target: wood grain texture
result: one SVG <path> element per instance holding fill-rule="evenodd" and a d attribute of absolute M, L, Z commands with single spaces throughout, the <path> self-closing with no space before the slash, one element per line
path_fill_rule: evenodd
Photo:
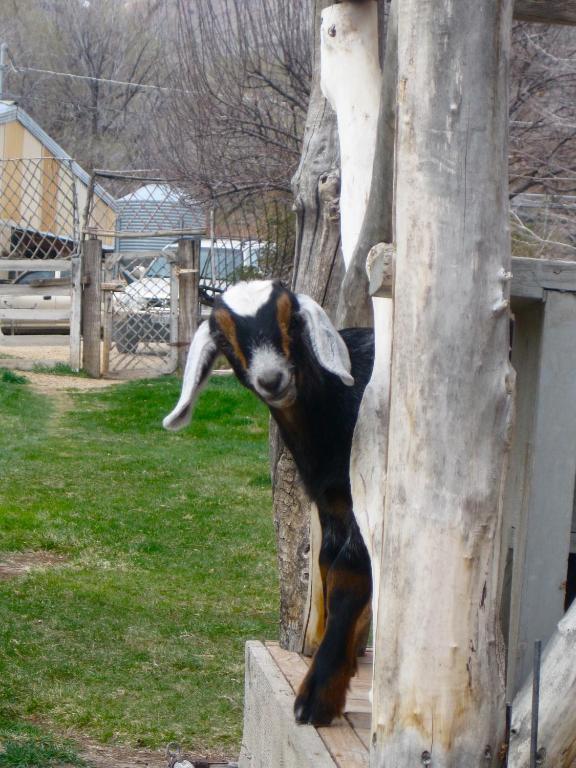
<path fill-rule="evenodd" d="M 504 720 L 503 649 L 497 616 L 501 489 L 513 415 L 513 373 L 508 362 L 510 257 L 507 215 L 507 107 L 507 85 L 512 3 L 462 0 L 456 10 L 451 0 L 439 0 L 432 4 L 404 0 L 399 13 L 398 40 L 399 53 L 396 188 L 396 261 L 388 459 L 378 623 L 376 639 L 372 766 L 420 765 L 423 752 L 429 750 L 434 768 L 496 765 Z M 488 744 L 494 758 L 483 760 Z"/>
<path fill-rule="evenodd" d="M 71 260 L 57 259 L 34 260 L 28 259 L 0 259 L 0 266 L 3 271 L 27 271 L 31 270 L 66 271 L 70 270 L 71 264 Z"/>
<path fill-rule="evenodd" d="M 514 5 L 514 19 L 518 21 L 533 22 L 549 24 L 572 25 L 576 25 L 576 7 L 573 0 L 515 0 Z"/>
<path fill-rule="evenodd" d="M 190 344 L 198 326 L 199 302 L 198 292 L 199 288 L 199 264 L 200 260 L 199 253 L 200 245 L 198 241 L 182 239 L 178 241 L 177 256 L 177 265 L 181 271 L 178 278 L 179 313 L 178 318 L 178 368 L 181 373 L 184 371 Z"/>
<path fill-rule="evenodd" d="M 380 100 L 373 172 L 366 211 L 356 246 L 342 284 L 337 313 L 337 327 L 370 327 L 374 324 L 372 306 L 369 295 L 366 268 L 366 259 L 371 248 L 378 243 L 391 243 L 393 238 L 394 156 L 396 126 L 397 62 L 397 0 L 392 0 L 387 23 L 385 52 L 382 71 Z"/>
<path fill-rule="evenodd" d="M 512 296 L 540 300 L 544 299 L 544 291 L 548 290 L 565 291 L 576 291 L 576 262 L 513 257 L 512 262 Z"/>
<path fill-rule="evenodd" d="M 6 335 L 0 334 L 0 350 L 17 347 L 31 347 L 58 346 L 64 347 L 70 345 L 70 338 L 67 334 L 41 335 Z M 50 368 L 52 364 L 42 360 L 42 364 Z M 5 365 L 9 367 L 13 364 L 6 361 Z M 18 364 L 24 362 L 19 359 Z M 60 362 L 63 361 L 59 360 L 53 363 Z"/>
<path fill-rule="evenodd" d="M 318 728 L 317 731 L 338 768 L 368 768 L 368 756 L 367 741 L 369 737 L 369 725 L 371 706 L 367 695 L 371 686 L 372 654 L 368 653 L 362 660 L 357 675 L 352 679 L 345 706 L 345 716 L 334 722 L 331 726 Z M 274 643 L 267 643 L 266 647 L 291 686 L 292 690 L 296 692 L 308 669 L 309 661 L 294 653 L 287 652 Z M 313 763 L 306 761 L 298 768 L 313 767 Z M 355 731 L 357 725 L 360 732 Z"/>
<path fill-rule="evenodd" d="M 83 289 L 82 300 L 82 366 L 89 376 L 96 378 L 101 376 L 101 300 L 102 244 L 100 240 L 94 239 L 84 240 L 82 248 L 82 276 L 81 280 Z"/>
<path fill-rule="evenodd" d="M 81 368 L 81 343 L 82 301 L 82 289 L 81 278 L 82 270 L 80 257 L 71 259 L 71 301 L 70 324 L 70 350 L 69 363 L 72 370 L 77 371 Z"/>
<path fill-rule="evenodd" d="M 314 727 L 296 725 L 292 711 L 294 698 L 293 691 L 285 677 L 265 646 L 257 642 L 249 642 L 246 646 L 246 673 L 243 740 L 238 768 L 271 768 L 276 765 L 285 768 L 301 768 L 307 765 L 316 768 L 338 768 Z"/>

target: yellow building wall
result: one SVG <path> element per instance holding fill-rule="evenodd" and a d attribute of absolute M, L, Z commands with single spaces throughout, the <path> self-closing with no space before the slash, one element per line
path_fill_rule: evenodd
<path fill-rule="evenodd" d="M 28 227 L 66 237 L 73 237 L 75 233 L 74 221 L 75 213 L 81 228 L 87 194 L 87 186 L 72 173 L 68 163 L 62 163 L 18 121 L 0 125 L 0 158 L 2 162 L 0 176 L 0 229 L 4 234 L 9 231 L 9 227 L 2 228 L 2 220 L 24 227 Z M 111 206 L 95 195 L 94 208 L 94 219 L 102 230 L 115 231 L 116 215 Z M 106 237 L 102 241 L 109 246 L 114 244 L 114 238 Z M 0 243 L 0 250 L 8 245 Z"/>
<path fill-rule="evenodd" d="M 22 190 L 22 165 L 14 160 L 22 157 L 25 128 L 19 123 L 15 121 L 4 125 L 3 150 L 3 159 L 7 161 L 3 164 L 2 187 L 0 194 L 0 218 L 17 221 L 20 217 Z"/>

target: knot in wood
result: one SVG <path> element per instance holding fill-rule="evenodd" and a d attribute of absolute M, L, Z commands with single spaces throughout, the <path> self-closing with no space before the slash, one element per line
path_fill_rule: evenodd
<path fill-rule="evenodd" d="M 340 173 L 336 169 L 320 176 L 318 184 L 318 192 L 322 202 L 327 202 L 335 199 L 339 199 L 340 191 Z"/>
<path fill-rule="evenodd" d="M 372 297 L 391 297 L 392 293 L 394 269 L 395 257 L 395 248 L 393 244 L 381 242 L 373 246 L 369 252 L 366 261 L 366 270 L 369 280 L 369 292 Z"/>

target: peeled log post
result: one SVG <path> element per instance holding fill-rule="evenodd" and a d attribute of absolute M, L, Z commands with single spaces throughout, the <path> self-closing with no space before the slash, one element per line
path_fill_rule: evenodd
<path fill-rule="evenodd" d="M 380 85 L 381 98 L 377 124 L 374 164 L 369 197 L 360 232 L 342 287 L 337 317 L 340 327 L 371 324 L 373 318 L 375 333 L 375 356 L 373 372 L 362 399 L 352 445 L 350 478 L 355 515 L 371 557 L 373 578 L 373 623 L 377 621 L 382 538 L 386 484 L 393 306 L 391 295 L 393 264 L 393 248 L 383 246 L 392 242 L 393 230 L 394 155 L 397 81 L 397 0 L 391 0 L 386 37 L 386 46 Z M 376 259 L 373 264 L 387 274 L 386 286 L 381 286 L 374 299 L 370 299 L 367 269 L 368 254 Z M 366 78 L 374 74 L 370 69 L 362 75 Z M 370 29 L 364 29 L 366 35 L 374 34 Z"/>
<path fill-rule="evenodd" d="M 404 0 L 399 11 L 398 41 L 399 61 L 396 206 L 396 256 L 388 463 L 378 621 L 376 631 L 372 766 L 418 766 L 430 755 L 433 768 L 496 766 L 504 729 L 504 654 L 498 619 L 498 572 L 502 488 L 513 413 L 513 373 L 508 363 L 510 250 L 507 222 L 507 79 L 512 9 L 511 1 L 475 0 L 423 2 Z"/>
<path fill-rule="evenodd" d="M 392 180 L 388 176 L 394 165 L 387 151 L 393 152 L 393 133 L 382 138 L 376 131 L 384 131 L 395 99 L 395 46 L 391 43 L 384 62 L 389 74 L 382 92 L 378 52 L 378 21 L 376 3 L 368 2 L 359 5 L 341 4 L 331 6 L 324 11 L 322 19 L 322 89 L 337 113 L 342 175 L 341 207 L 343 255 L 348 268 L 341 293 L 337 321 L 340 327 L 371 324 L 372 316 L 377 330 L 374 372 L 363 397 L 352 446 L 350 475 L 355 516 L 372 560 L 373 596 L 377 596 L 383 510 L 383 493 L 385 478 L 386 429 L 388 408 L 392 307 L 391 299 L 376 298 L 371 308 L 366 271 L 367 239 L 380 235 L 391 237 Z M 380 109 L 381 92 L 390 97 L 384 110 Z M 388 22 L 395 29 L 395 0 Z M 384 178 L 373 179 L 373 170 L 382 174 Z M 345 292 L 346 284 L 352 289 Z M 348 273 L 354 267 L 352 277 Z"/>
<path fill-rule="evenodd" d="M 297 229 L 293 290 L 310 295 L 333 317 L 344 268 L 340 246 L 340 217 L 339 204 L 340 180 L 336 117 L 320 90 L 319 34 L 322 9 L 330 0 L 315 0 L 315 51 L 311 94 L 306 123 L 301 162 L 292 182 L 294 192 Z M 309 501 L 300 481 L 292 456 L 281 443 L 276 427 L 272 422 L 270 439 L 274 510 L 280 578 L 280 644 L 284 649 L 312 654 L 321 639 L 324 626 L 324 611 L 322 590 L 317 563 L 317 551 L 319 544 L 317 513 Z"/>
<path fill-rule="evenodd" d="M 558 768 L 573 768 L 576 762 L 576 600 L 559 624 L 557 631 L 546 646 L 541 670 L 538 747 L 546 748 L 546 764 Z M 532 680 L 530 676 L 514 701 L 510 748 L 508 764 L 509 768 L 530 768 L 530 746 L 532 698 Z"/>
<path fill-rule="evenodd" d="M 380 86 L 380 103 L 375 140 L 374 159 L 369 197 L 360 231 L 341 289 L 336 319 L 338 327 L 369 327 L 373 325 L 373 309 L 368 290 L 368 279 L 366 271 L 366 259 L 371 248 L 380 242 L 389 243 L 393 242 L 393 215 L 394 159 L 397 81 L 397 0 L 391 0 L 386 31 L 386 41 Z"/>
<path fill-rule="evenodd" d="M 358 4 L 346 3 L 326 7 L 322 15 L 321 38 L 321 88 L 337 115 L 341 170 L 341 191 L 340 195 L 342 251 L 346 268 L 350 264 L 361 230 L 370 192 L 375 149 L 380 96 L 380 72 L 378 52 L 378 29 L 377 6 L 373 1 Z"/>

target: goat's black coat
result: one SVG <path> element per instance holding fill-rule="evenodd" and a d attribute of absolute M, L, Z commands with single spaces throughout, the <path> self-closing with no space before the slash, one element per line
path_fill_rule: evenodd
<path fill-rule="evenodd" d="M 339 377 L 321 368 L 315 360 L 308 342 L 304 339 L 306 351 L 294 361 L 298 371 L 298 394 L 297 407 L 302 418 L 298 425 L 298 432 L 293 434 L 278 411 L 273 408 L 269 409 L 279 426 L 283 438 L 294 458 L 306 489 L 312 500 L 318 501 L 335 488 L 347 489 L 351 505 L 349 474 L 352 437 L 362 396 L 372 371 L 374 356 L 374 330 L 359 328 L 340 331 L 348 349 L 351 360 L 351 372 L 355 382 L 351 387 L 342 383 Z"/>

